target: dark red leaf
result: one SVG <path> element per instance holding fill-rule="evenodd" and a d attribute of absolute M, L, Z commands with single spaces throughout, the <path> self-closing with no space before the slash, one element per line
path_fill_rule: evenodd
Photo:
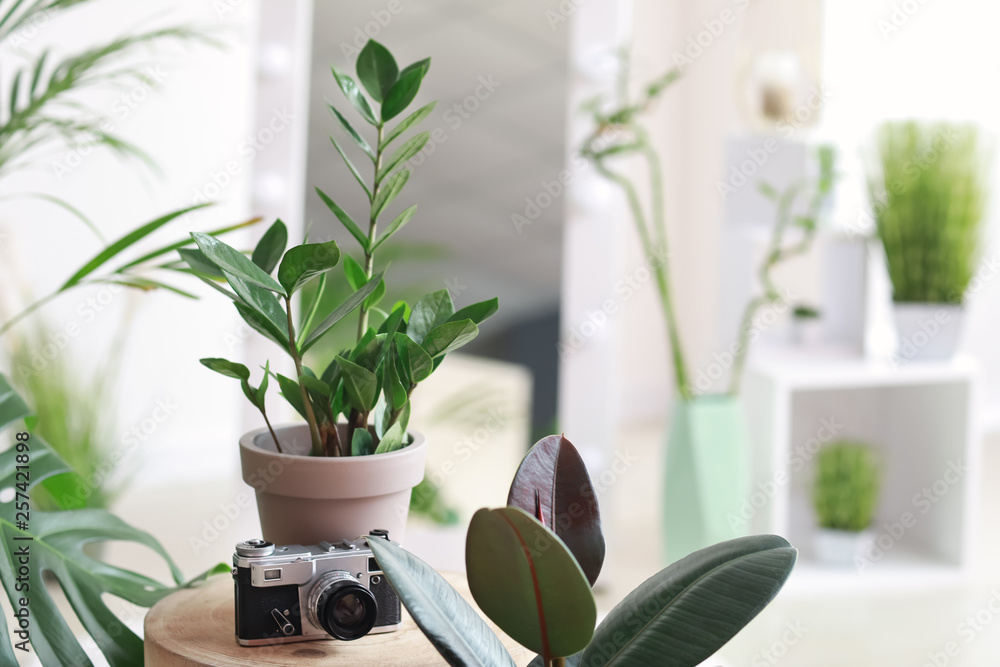
<path fill-rule="evenodd" d="M 535 444 L 522 461 L 510 488 L 507 505 L 519 507 L 537 518 L 560 537 L 577 560 L 592 586 L 601 571 L 605 555 L 605 546 L 596 494 L 583 461 L 575 447 L 563 436 L 552 435 L 544 438 Z"/>

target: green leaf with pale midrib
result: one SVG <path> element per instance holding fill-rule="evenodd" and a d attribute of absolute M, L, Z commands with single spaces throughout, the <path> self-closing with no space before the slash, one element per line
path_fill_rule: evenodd
<path fill-rule="evenodd" d="M 515 663 L 498 638 L 469 604 L 435 571 L 415 556 L 384 540 L 370 540 L 369 544 L 386 577 L 413 619 L 446 661 L 454 667 L 514 667 Z"/>
<path fill-rule="evenodd" d="M 583 653 L 583 662 L 589 666 L 637 667 L 655 664 L 665 667 L 691 667 L 707 659 L 726 643 L 770 602 L 784 584 L 796 561 L 796 551 L 783 538 L 767 535 L 735 539 L 700 550 L 669 566 L 646 581 L 619 603 L 597 629 L 592 642 Z"/>

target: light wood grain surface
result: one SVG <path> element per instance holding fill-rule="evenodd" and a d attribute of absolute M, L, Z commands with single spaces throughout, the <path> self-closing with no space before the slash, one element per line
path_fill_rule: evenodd
<path fill-rule="evenodd" d="M 234 593 L 232 579 L 227 576 L 220 576 L 197 588 L 181 591 L 164 599 L 154 606 L 145 618 L 145 660 L 148 667 L 223 667 L 328 665 L 398 667 L 447 665 L 404 609 L 402 627 L 396 632 L 367 636 L 355 641 L 311 641 L 271 646 L 249 647 L 239 646 L 234 635 Z M 527 665 L 534 655 L 500 632 L 487 620 L 491 628 L 498 634 L 518 665 Z M 444 573 L 445 578 L 475 607 L 464 576 L 460 574 Z"/>

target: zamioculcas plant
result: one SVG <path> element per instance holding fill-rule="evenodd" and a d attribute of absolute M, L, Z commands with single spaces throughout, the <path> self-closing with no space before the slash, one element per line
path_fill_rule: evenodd
<path fill-rule="evenodd" d="M 594 489 L 573 445 L 563 437 L 553 435 L 540 441 L 524 459 L 511 487 L 510 497 L 516 504 L 503 508 L 478 510 L 467 533 L 466 563 L 470 590 L 481 610 L 509 636 L 539 655 L 531 666 L 695 667 L 721 648 L 773 599 L 793 569 L 797 552 L 783 538 L 765 535 L 736 539 L 697 551 L 655 574 L 618 604 L 595 630 L 596 608 L 591 586 L 603 562 L 604 546 Z M 423 632 L 450 665 L 514 666 L 514 660 L 479 615 L 437 572 L 408 552 L 385 540 L 371 540 L 369 544 L 388 580 Z"/>
<path fill-rule="evenodd" d="M 360 246 L 362 262 L 342 253 L 337 242 L 307 243 L 285 250 L 288 236 L 286 226 L 278 220 L 265 234 L 249 258 L 216 239 L 200 234 L 192 234 L 200 248 L 180 251 L 192 270 L 208 281 L 224 279 L 232 290 L 211 283 L 235 303 L 238 312 L 252 327 L 280 346 L 291 358 L 295 375 L 272 374 L 268 366 L 259 387 L 250 385 L 250 371 L 244 365 L 217 358 L 201 359 L 204 366 L 240 381 L 245 395 L 268 422 L 264 400 L 270 377 L 278 383 L 283 396 L 308 423 L 313 456 L 356 456 L 392 452 L 406 446 L 411 392 L 439 366 L 446 354 L 470 342 L 478 333 L 478 324 L 498 310 L 497 298 L 456 310 L 447 289 L 429 293 L 411 306 L 401 300 L 386 310 L 378 308 L 387 292 L 382 271 L 376 273 L 376 251 L 415 216 L 415 204 L 398 213 L 380 232 L 380 221 L 406 185 L 410 172 L 405 164 L 427 144 L 428 131 L 405 138 L 406 132 L 426 117 L 435 106 L 432 102 L 389 126 L 412 103 L 431 62 L 426 58 L 400 70 L 386 47 L 370 40 L 358 56 L 357 75 L 361 85 L 335 67 L 332 72 L 341 91 L 364 121 L 374 129 L 375 141 L 369 143 L 336 107 L 329 107 L 339 125 L 370 161 L 371 179 L 366 179 L 337 142 L 330 139 L 364 194 L 366 217 L 360 225 L 346 209 L 317 188 L 317 193 Z M 315 370 L 305 365 L 302 358 L 330 329 L 356 310 L 358 314 L 355 346 L 344 350 Z M 353 294 L 328 312 L 319 312 L 326 284 L 339 263 Z M 296 318 L 293 296 L 314 278 L 318 286 Z M 271 429 L 272 437 L 281 452 L 279 436 Z M 337 429 L 342 417 L 346 430 Z"/>
<path fill-rule="evenodd" d="M 15 654 L 32 649 L 44 665 L 93 665 L 50 593 L 47 577 L 56 583 L 71 604 L 81 624 L 113 667 L 143 664 L 143 641 L 115 616 L 101 596 L 114 596 L 147 608 L 184 584 L 179 570 L 154 536 L 128 525 L 110 512 L 99 509 L 41 512 L 29 505 L 28 498 L 41 482 L 75 475 L 49 446 L 33 432 L 29 408 L 0 373 L 0 432 L 23 419 L 29 426 L 13 435 L 13 446 L 0 453 L 0 489 L 13 491 L 12 497 L 0 501 L 0 581 L 14 611 L 14 627 L 7 628 L 6 621 L 0 618 L 0 664 L 17 665 Z M 175 585 L 169 586 L 142 575 L 100 561 L 84 550 L 84 546 L 107 541 L 127 541 L 147 546 L 167 563 Z M 221 564 L 185 585 L 200 581 L 210 574 L 230 571 L 226 564 Z M 27 553 L 31 564 L 26 567 L 23 554 Z"/>

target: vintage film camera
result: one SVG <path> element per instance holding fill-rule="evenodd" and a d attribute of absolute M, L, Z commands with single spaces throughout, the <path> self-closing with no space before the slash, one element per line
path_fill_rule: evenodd
<path fill-rule="evenodd" d="M 355 640 L 367 634 L 395 631 L 399 626 L 401 617 L 400 602 L 378 565 L 368 545 L 368 539 L 389 539 L 387 531 L 373 530 L 370 535 L 353 541 L 323 542 L 313 546 L 277 546 L 260 538 L 238 543 L 233 558 L 233 576 L 235 584 L 236 638 L 241 645 L 251 646 L 323 639 Z"/>

